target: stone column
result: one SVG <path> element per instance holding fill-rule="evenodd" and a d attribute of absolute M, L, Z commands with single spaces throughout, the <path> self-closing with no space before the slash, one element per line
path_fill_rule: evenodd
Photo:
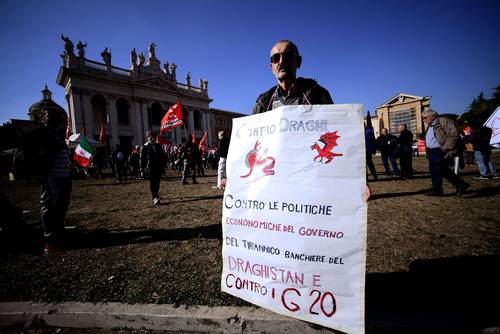
<path fill-rule="evenodd" d="M 116 97 L 112 95 L 107 95 L 106 98 L 106 109 L 109 116 L 109 123 L 111 127 L 111 145 L 113 150 L 116 146 L 116 145 L 120 143 L 119 137 L 118 124 L 117 112 L 116 103 Z"/>
<path fill-rule="evenodd" d="M 206 145 L 211 146 L 213 146 L 213 142 L 212 127 L 211 127 L 209 114 L 207 110 L 202 110 L 202 115 L 204 128 L 204 132 L 207 131 L 207 134 Z"/>
<path fill-rule="evenodd" d="M 193 134 L 195 134 L 194 122 L 193 109 L 194 108 L 190 108 L 186 107 L 187 111 L 188 111 L 189 123 L 189 128 L 187 129 L 188 133 L 188 135 Z"/>
<path fill-rule="evenodd" d="M 68 90 L 69 96 L 69 102 L 67 103 L 71 104 L 71 109 L 73 112 L 73 117 L 72 122 L 74 125 L 73 129 L 73 133 L 77 133 L 83 126 L 83 122 L 82 109 L 80 106 L 80 101 L 78 91 L 75 89 L 70 89 Z"/>
<path fill-rule="evenodd" d="M 141 100 L 140 105 L 141 103 L 142 126 L 143 124 L 143 134 L 144 138 L 143 143 L 144 143 L 146 139 L 145 134 L 150 127 L 148 111 L 147 109 L 148 105 L 148 101 L 145 100 Z"/>
<path fill-rule="evenodd" d="M 144 135 L 143 126 L 142 113 L 141 106 L 140 102 L 136 99 L 132 99 L 132 103 L 130 112 L 132 113 L 134 122 L 134 137 L 135 135 L 134 141 L 135 141 L 134 145 L 142 145 L 144 142 Z"/>
<path fill-rule="evenodd" d="M 82 128 L 76 130 L 81 132 L 84 125 L 88 136 L 93 138 L 94 131 L 93 118 L 93 113 L 91 101 L 91 93 L 85 90 L 81 90 L 79 95 L 80 99 L 80 103 L 82 111 L 82 115 L 83 123 Z"/>
<path fill-rule="evenodd" d="M 81 121 L 78 120 L 75 111 L 74 103 L 75 105 L 75 99 L 72 91 L 70 89 L 66 95 L 66 99 L 68 107 L 68 118 L 69 116 L 71 122 L 70 125 L 72 134 L 76 133 L 77 125 L 81 126 Z"/>

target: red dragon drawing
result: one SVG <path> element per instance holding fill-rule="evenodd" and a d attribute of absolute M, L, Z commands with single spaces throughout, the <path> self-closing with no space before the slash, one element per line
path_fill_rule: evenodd
<path fill-rule="evenodd" d="M 338 156 L 343 156 L 343 153 L 336 153 L 332 152 L 333 148 L 337 145 L 337 139 L 341 137 L 337 135 L 337 131 L 333 132 L 328 132 L 320 136 L 319 140 L 326 145 L 322 149 L 316 142 L 312 147 L 311 145 L 311 150 L 317 149 L 318 155 L 313 158 L 315 162 L 319 157 L 321 162 L 323 162 L 323 158 L 326 158 L 325 164 L 332 161 L 333 157 Z"/>
<path fill-rule="evenodd" d="M 261 168 L 263 173 L 267 176 L 270 175 L 274 175 L 275 173 L 273 169 L 275 165 L 275 159 L 271 157 L 262 157 L 262 155 L 259 156 L 260 144 L 257 140 L 254 147 L 247 155 L 245 163 L 250 170 L 247 175 L 239 176 L 242 178 L 246 178 L 250 176 L 256 168 Z M 267 149 L 264 149 L 263 155 L 267 153 Z"/>

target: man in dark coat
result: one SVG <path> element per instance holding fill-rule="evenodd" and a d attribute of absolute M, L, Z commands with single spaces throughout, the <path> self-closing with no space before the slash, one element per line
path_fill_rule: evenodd
<path fill-rule="evenodd" d="M 392 175 L 388 162 L 390 160 L 393 170 L 394 174 L 399 175 L 400 174 L 398 166 L 396 159 L 397 150 L 398 146 L 396 137 L 390 134 L 387 128 L 383 128 L 381 131 L 381 135 L 377 138 L 377 147 L 381 154 L 381 158 L 385 171 L 388 176 Z"/>
<path fill-rule="evenodd" d="M 64 244 L 64 223 L 70 200 L 72 185 L 70 174 L 71 163 L 68 149 L 65 139 L 65 134 L 68 118 L 66 112 L 59 110 L 48 109 L 42 111 L 41 124 L 23 135 L 21 139 L 21 145 L 14 159 L 14 173 L 19 172 L 25 177 L 37 179 L 41 187 L 40 200 L 41 207 L 40 212 L 44 238 L 44 252 L 49 254 Z"/>
<path fill-rule="evenodd" d="M 183 162 L 182 180 L 182 184 L 184 185 L 188 184 L 187 180 L 186 180 L 191 172 L 192 183 L 197 185 L 196 176 L 196 161 L 195 161 L 197 154 L 199 154 L 197 145 L 191 141 L 188 141 L 184 138 L 182 138 L 182 144 L 180 150 L 180 157 Z"/>
<path fill-rule="evenodd" d="M 150 189 L 153 200 L 153 205 L 160 205 L 160 199 L 159 192 L 161 176 L 164 170 L 166 159 L 166 155 L 161 146 L 161 145 L 156 142 L 157 136 L 156 132 L 152 131 L 148 131 L 147 135 L 148 141 L 142 148 L 140 154 L 141 170 L 149 172 Z"/>
<path fill-rule="evenodd" d="M 413 146 L 413 136 L 412 132 L 408 130 L 406 124 L 399 124 L 398 127 L 399 136 L 398 138 L 399 154 L 400 158 L 401 178 L 413 178 L 412 160 L 413 150 L 412 144 Z"/>

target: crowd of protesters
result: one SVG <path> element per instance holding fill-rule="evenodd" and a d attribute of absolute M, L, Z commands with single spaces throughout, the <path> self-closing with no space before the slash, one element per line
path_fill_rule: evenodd
<path fill-rule="evenodd" d="M 428 126 L 425 135 L 426 156 L 429 162 L 429 171 L 431 175 L 432 187 L 428 194 L 432 196 L 443 196 L 442 179 L 446 179 L 456 187 L 456 194 L 461 195 L 471 186 L 459 177 L 459 171 L 467 166 L 471 167 L 476 165 L 479 173 L 472 178 L 482 180 L 499 179 L 496 168 L 491 158 L 492 151 L 490 144 L 490 139 L 492 135 L 492 130 L 476 122 L 472 122 L 459 131 L 454 121 L 446 117 L 441 116 L 433 110 L 428 108 L 422 114 L 423 120 Z M 379 137 L 375 138 L 374 131 L 370 125 L 365 128 L 366 161 L 367 167 L 367 178 L 368 179 L 368 169 L 374 180 L 378 180 L 378 175 L 372 158 L 378 151 L 386 175 L 404 180 L 413 178 L 412 160 L 414 153 L 419 151 L 414 148 L 413 134 L 404 123 L 397 126 L 397 134 L 391 134 L 387 128 L 383 128 Z"/>

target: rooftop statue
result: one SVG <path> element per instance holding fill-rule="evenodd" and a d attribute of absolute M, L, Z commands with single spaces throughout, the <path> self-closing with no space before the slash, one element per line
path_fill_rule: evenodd
<path fill-rule="evenodd" d="M 131 52 L 131 61 L 132 69 L 134 69 L 137 65 L 137 54 L 135 48 L 133 48 Z"/>
<path fill-rule="evenodd" d="M 138 66 L 141 67 L 144 65 L 145 61 L 145 57 L 143 53 L 141 52 L 138 57 L 139 58 L 139 62 Z"/>
<path fill-rule="evenodd" d="M 80 58 L 84 58 L 85 52 L 85 48 L 87 45 L 87 43 L 83 44 L 80 40 L 77 45 L 78 55 Z"/>
<path fill-rule="evenodd" d="M 171 76 L 173 81 L 176 81 L 176 71 L 177 65 L 174 63 L 172 63 L 171 68 Z"/>
<path fill-rule="evenodd" d="M 186 75 L 186 84 L 189 86 L 191 86 L 191 82 L 190 80 L 191 78 L 189 70 Z"/>
<path fill-rule="evenodd" d="M 101 56 L 103 60 L 106 65 L 111 65 L 111 53 L 109 52 L 107 46 L 101 54 Z"/>
<path fill-rule="evenodd" d="M 157 46 L 153 43 L 151 43 L 149 47 L 149 56 L 150 60 L 152 57 L 153 59 L 156 58 L 155 51 L 155 47 Z"/>
<path fill-rule="evenodd" d="M 68 38 L 70 37 L 66 37 L 62 34 L 61 33 L 61 38 L 65 43 L 64 47 L 65 49 L 65 54 L 69 56 L 74 56 L 74 46 L 73 42 Z"/>

